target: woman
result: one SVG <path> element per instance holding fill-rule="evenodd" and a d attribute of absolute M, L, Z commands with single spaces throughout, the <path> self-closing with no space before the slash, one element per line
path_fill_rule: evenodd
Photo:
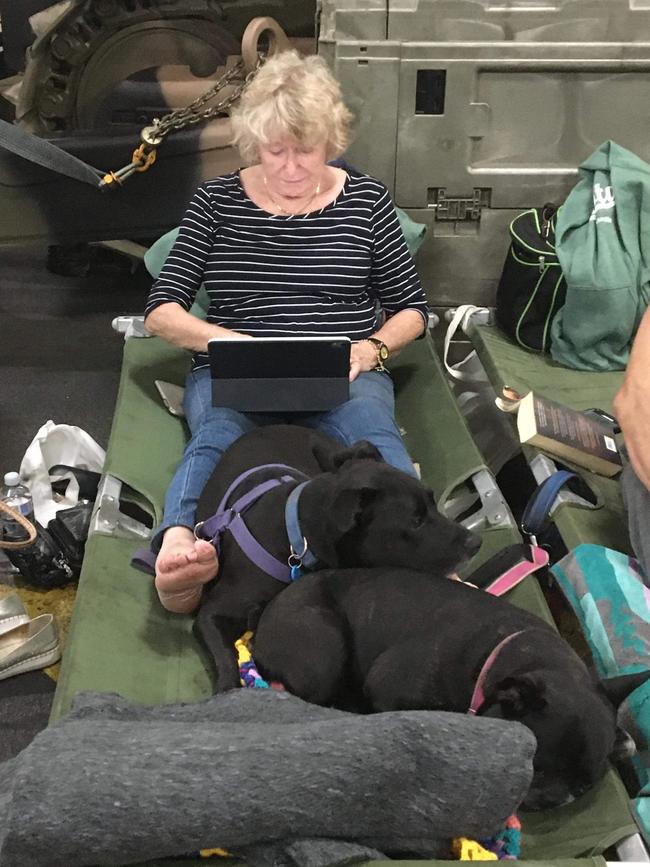
<path fill-rule="evenodd" d="M 348 444 L 365 438 L 374 443 L 388 462 L 410 474 L 414 470 L 395 423 L 392 383 L 387 373 L 379 371 L 381 355 L 396 352 L 423 333 L 428 319 L 426 300 L 386 187 L 370 177 L 327 164 L 347 148 L 351 115 L 343 103 L 339 86 L 319 57 L 302 58 L 294 51 L 271 57 L 249 83 L 232 118 L 235 141 L 248 167 L 201 184 L 189 205 L 177 239 L 150 294 L 145 311 L 147 329 L 174 344 L 194 351 L 193 368 L 187 379 L 184 406 L 192 436 L 166 496 L 164 520 L 157 537 L 156 587 L 164 607 L 185 614 L 197 606 L 203 584 L 217 574 L 216 550 L 207 542 L 195 540 L 193 530 L 198 497 L 225 449 L 245 432 L 278 418 L 212 407 L 206 342 L 213 338 L 237 338 L 346 335 L 351 338 L 350 401 L 330 411 L 301 417 L 300 423 L 320 430 Z M 211 299 L 205 323 L 187 312 L 202 281 Z M 387 315 L 383 326 L 376 328 L 376 301 Z"/>

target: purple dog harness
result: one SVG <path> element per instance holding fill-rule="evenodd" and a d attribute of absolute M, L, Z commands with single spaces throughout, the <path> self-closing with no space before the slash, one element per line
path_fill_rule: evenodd
<path fill-rule="evenodd" d="M 313 569 L 318 561 L 309 549 L 308 544 L 300 529 L 298 517 L 298 502 L 302 492 L 310 480 L 307 475 L 287 465 L 281 464 L 267 464 L 252 468 L 239 475 L 229 486 L 214 515 L 204 521 L 197 523 L 194 529 L 196 538 L 209 541 L 220 555 L 221 542 L 223 533 L 228 531 L 251 562 L 271 577 L 284 583 L 289 583 L 299 577 L 302 569 Z M 285 521 L 289 545 L 289 555 L 286 562 L 282 562 L 272 555 L 257 541 L 248 528 L 243 516 L 248 509 L 268 492 L 284 484 L 295 481 L 300 482 L 290 493 L 285 506 Z M 280 470 L 285 471 L 281 476 L 259 483 L 228 506 L 229 498 L 241 483 L 252 475 L 264 470 Z M 138 550 L 132 560 L 132 565 L 153 574 L 155 570 L 155 555 L 149 550 Z"/>
<path fill-rule="evenodd" d="M 244 554 L 259 568 L 270 576 L 284 583 L 289 583 L 299 576 L 300 567 L 313 568 L 317 560 L 310 552 L 306 541 L 299 528 L 297 513 L 298 500 L 310 478 L 305 474 L 284 464 L 267 464 L 250 469 L 233 481 L 224 495 L 214 515 L 205 521 L 197 524 L 194 531 L 196 537 L 212 542 L 219 556 L 222 533 L 228 530 Z M 265 494 L 283 484 L 298 480 L 302 481 L 289 495 L 285 508 L 285 520 L 290 546 L 290 552 L 287 562 L 283 562 L 272 556 L 252 535 L 243 518 L 243 513 Z M 229 497 L 239 484 L 254 473 L 267 469 L 286 470 L 286 474 L 261 483 L 235 501 L 231 507 L 227 505 Z"/>

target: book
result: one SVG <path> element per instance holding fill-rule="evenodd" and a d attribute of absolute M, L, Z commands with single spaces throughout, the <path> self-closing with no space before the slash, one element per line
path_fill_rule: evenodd
<path fill-rule="evenodd" d="M 516 403 L 517 427 L 521 444 L 528 444 L 604 476 L 615 476 L 622 468 L 621 458 L 611 425 L 595 416 L 569 407 L 530 392 Z"/>

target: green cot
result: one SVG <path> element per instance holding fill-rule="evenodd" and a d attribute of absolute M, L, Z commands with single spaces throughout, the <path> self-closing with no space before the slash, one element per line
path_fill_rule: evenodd
<path fill-rule="evenodd" d="M 182 384 L 189 356 L 157 339 L 130 339 L 126 342 L 121 380 L 103 480 L 85 560 L 52 713 L 53 721 L 66 713 L 77 691 L 116 692 L 133 701 L 148 704 L 199 700 L 210 693 L 210 681 L 191 631 L 191 618 L 169 614 L 158 604 L 152 582 L 129 565 L 134 548 L 141 547 L 149 529 L 133 519 L 132 505 L 148 512 L 152 526 L 161 518 L 165 490 L 187 439 L 184 423 L 164 410 L 153 383 L 157 378 Z M 412 458 L 419 464 L 423 480 L 432 487 L 444 512 L 452 513 L 460 492 L 475 499 L 474 525 L 485 541 L 473 567 L 504 546 L 521 539 L 473 441 L 444 376 L 430 338 L 414 342 L 392 364 L 397 397 L 397 416 Z M 637 830 L 620 777 L 612 770 L 601 784 L 576 803 L 550 811 L 523 815 L 523 858 L 550 864 L 604 863 L 600 855 L 613 845 L 633 846 Z M 529 577 L 511 593 L 511 601 L 551 621 L 550 614 L 536 579 Z"/>

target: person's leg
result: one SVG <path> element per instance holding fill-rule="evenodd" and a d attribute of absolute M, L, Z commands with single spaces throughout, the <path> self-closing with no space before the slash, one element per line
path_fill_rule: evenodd
<path fill-rule="evenodd" d="M 405 447 L 394 417 L 394 394 L 392 380 L 388 374 L 376 371 L 361 373 L 350 385 L 350 400 L 328 412 L 308 416 L 299 423 L 319 430 L 349 446 L 361 440 L 367 440 L 377 447 L 385 461 L 395 467 L 413 476 L 418 476 Z"/>
<path fill-rule="evenodd" d="M 215 577 L 218 570 L 216 551 L 209 542 L 195 539 L 193 530 L 198 499 L 225 450 L 238 438 L 256 426 L 255 418 L 232 410 L 212 407 L 210 371 L 204 369 L 188 374 L 183 405 L 191 436 L 166 494 L 163 520 L 152 543 L 153 550 L 159 548 L 156 563 L 156 586 L 163 606 L 180 614 L 192 611 L 198 603 L 203 584 Z"/>
<path fill-rule="evenodd" d="M 643 569 L 645 576 L 645 583 L 650 587 L 650 492 L 637 476 L 630 464 L 624 468 L 621 478 L 622 491 L 628 517 L 628 529 L 633 550 Z"/>

